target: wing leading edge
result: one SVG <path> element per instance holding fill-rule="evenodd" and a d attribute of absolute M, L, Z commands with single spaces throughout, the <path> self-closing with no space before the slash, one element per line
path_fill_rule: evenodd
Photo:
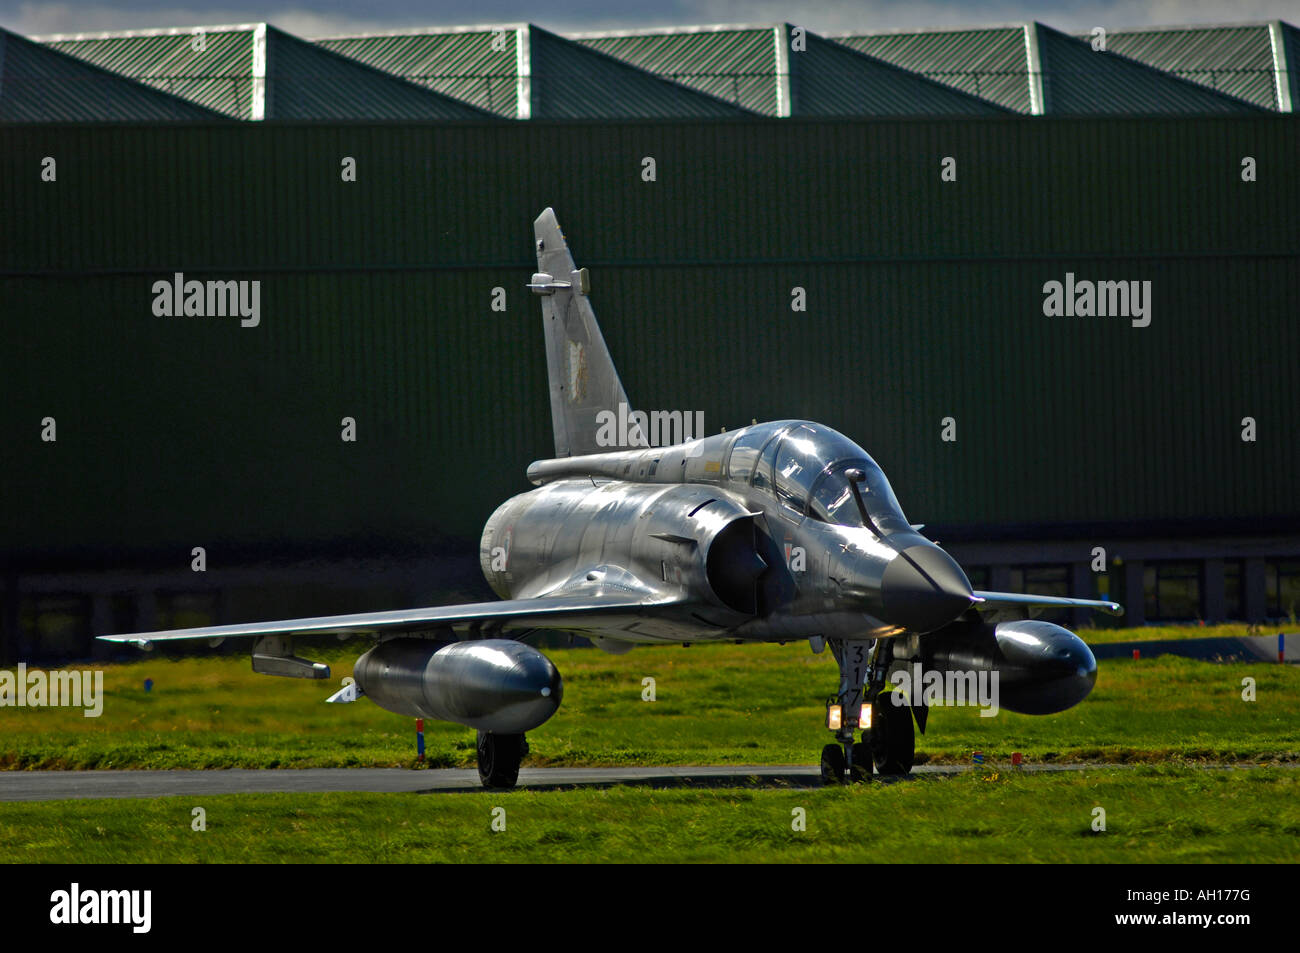
<path fill-rule="evenodd" d="M 146 646 L 159 642 L 285 635 L 340 635 L 394 633 L 438 626 L 463 626 L 478 623 L 509 622 L 532 628 L 583 629 L 593 616 L 634 614 L 679 603 L 679 599 L 630 598 L 623 592 L 607 595 L 559 596 L 309 618 L 212 626 L 164 631 L 99 636 L 100 640 Z"/>
<path fill-rule="evenodd" d="M 977 608 L 1005 606 L 1044 607 L 1063 607 L 1084 608 L 1102 611 L 1112 615 L 1122 615 L 1124 610 L 1121 605 L 1113 601 L 1093 600 L 1030 594 L 1010 593 L 983 591 L 973 591 L 973 598 Z"/>

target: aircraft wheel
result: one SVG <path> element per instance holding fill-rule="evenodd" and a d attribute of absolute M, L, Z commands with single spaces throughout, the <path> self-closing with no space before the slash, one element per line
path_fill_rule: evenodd
<path fill-rule="evenodd" d="M 871 781 L 873 776 L 873 758 L 868 738 L 864 737 L 861 742 L 854 745 L 852 758 L 853 778 L 854 782 L 864 782 Z"/>
<path fill-rule="evenodd" d="M 824 785 L 835 785 L 844 783 L 845 767 L 845 759 L 843 749 L 840 744 L 828 744 L 822 750 L 820 766 L 822 780 Z"/>
<path fill-rule="evenodd" d="M 876 769 L 883 775 L 908 775 L 912 769 L 915 752 L 915 737 L 911 711 L 907 706 L 894 706 L 886 695 L 884 703 L 879 697 L 872 703 L 872 728 L 870 734 L 870 748 Z"/>
<path fill-rule="evenodd" d="M 489 789 L 509 789 L 515 787 L 525 746 L 523 734 L 499 734 L 479 731 L 477 735 L 477 761 L 478 771 L 483 787 Z"/>

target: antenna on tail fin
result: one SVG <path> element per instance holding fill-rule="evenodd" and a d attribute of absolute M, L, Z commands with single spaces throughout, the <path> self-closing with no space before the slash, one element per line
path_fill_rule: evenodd
<path fill-rule="evenodd" d="M 577 269 L 552 209 L 547 207 L 534 222 L 538 271 L 528 285 L 542 300 L 549 387 L 556 458 L 613 451 L 621 447 L 597 445 L 598 415 L 605 411 L 615 414 L 615 419 L 630 420 L 627 396 L 611 359 L 587 295 L 590 287 L 587 269 Z M 638 425 L 631 423 L 631 444 L 648 446 Z"/>

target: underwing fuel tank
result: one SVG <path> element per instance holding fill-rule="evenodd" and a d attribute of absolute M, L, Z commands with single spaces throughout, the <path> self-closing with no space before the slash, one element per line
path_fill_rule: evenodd
<path fill-rule="evenodd" d="M 1058 713 L 1076 705 L 1090 693 L 1096 681 L 1097 665 L 1091 650 L 1076 634 L 1060 626 L 1041 620 L 1020 620 L 997 623 L 959 621 L 932 633 L 910 637 L 914 650 L 906 653 L 922 662 L 924 669 L 945 672 L 997 672 L 999 677 L 999 706 L 1018 713 L 1039 715 Z"/>
<path fill-rule="evenodd" d="M 411 638 L 400 638 L 384 642 L 362 655 L 355 664 L 353 675 L 360 691 L 382 708 L 403 715 L 451 722 L 488 732 L 516 735 L 533 729 L 547 721 L 558 708 L 564 691 L 560 674 L 550 659 L 530 646 L 515 641 L 496 639 L 455 642 L 440 642 Z"/>

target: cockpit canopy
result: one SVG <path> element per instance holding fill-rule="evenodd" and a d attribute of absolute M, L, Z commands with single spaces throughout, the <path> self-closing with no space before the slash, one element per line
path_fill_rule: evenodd
<path fill-rule="evenodd" d="M 729 451 L 726 473 L 729 481 L 770 492 L 790 511 L 828 523 L 857 527 L 864 526 L 845 471 L 858 468 L 866 477 L 859 485 L 867 514 L 884 535 L 911 530 L 882 470 L 868 454 L 845 436 L 823 425 L 795 420 L 751 426 L 740 433 Z"/>

